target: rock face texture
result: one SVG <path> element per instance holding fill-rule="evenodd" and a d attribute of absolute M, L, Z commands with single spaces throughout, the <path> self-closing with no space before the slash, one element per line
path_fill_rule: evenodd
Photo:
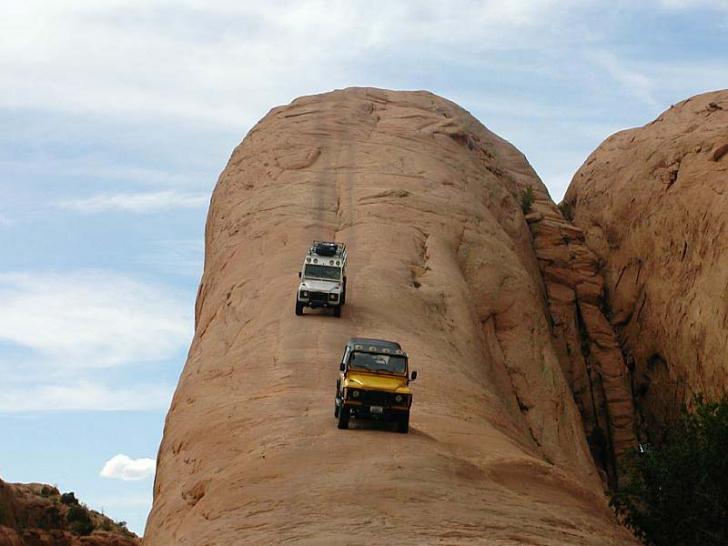
<path fill-rule="evenodd" d="M 604 282 L 596 255 L 586 247 L 584 233 L 566 220 L 547 194 L 536 190 L 531 211 L 526 217 L 532 232 L 535 252 L 543 274 L 557 353 L 581 414 L 594 459 L 605 474 L 605 480 L 613 488 L 617 486 L 617 457 L 636 445 L 633 401 L 629 374 L 615 333 L 602 311 L 604 300 Z"/>
<path fill-rule="evenodd" d="M 728 137 L 728 90 L 692 97 L 672 107 L 648 125 L 612 135 L 593 152 L 575 176 L 565 198 L 564 209 L 571 209 L 574 222 L 585 232 L 587 245 L 599 256 L 606 279 L 612 318 L 632 371 L 635 402 L 642 417 L 641 430 L 645 439 L 658 437 L 666 421 L 674 417 L 683 403 L 689 403 L 696 392 L 714 398 L 728 389 Z"/>
<path fill-rule="evenodd" d="M 609 511 L 586 440 L 580 412 L 565 374 L 576 365 L 562 359 L 569 334 L 556 332 L 541 274 L 549 257 L 537 255 L 520 202 L 525 187 L 545 196 L 545 189 L 522 154 L 454 104 L 429 93 L 350 89 L 300 99 L 270 112 L 236 148 L 214 191 L 207 225 L 205 270 L 197 299 L 195 337 L 168 416 L 159 454 L 153 505 L 143 541 L 148 546 L 304 543 L 313 544 L 630 544 L 634 542 Z M 415 383 L 410 435 L 403 435 L 363 421 L 350 430 L 337 430 L 333 414 L 335 382 L 345 342 L 352 336 L 378 337 L 400 341 L 420 375 Z M 313 239 L 339 240 L 349 245 L 348 297 L 340 320 L 316 311 L 296 318 L 294 302 L 301 259 Z M 586 290 L 587 281 L 572 271 L 564 286 Z"/>
<path fill-rule="evenodd" d="M 135 535 L 106 516 L 79 504 L 73 495 L 63 495 L 54 487 L 43 484 L 9 484 L 0 480 L 0 546 L 141 546 L 141 541 Z"/>

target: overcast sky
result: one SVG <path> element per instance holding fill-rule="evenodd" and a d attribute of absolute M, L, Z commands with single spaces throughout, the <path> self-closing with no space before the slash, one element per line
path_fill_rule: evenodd
<path fill-rule="evenodd" d="M 267 110 L 302 95 L 355 85 L 403 89 L 427 89 L 455 101 L 524 152 L 557 201 L 588 154 L 613 131 L 647 123 L 672 104 L 691 95 L 728 86 L 728 0 L 594 1 L 551 0 L 278 2 L 175 0 L 5 0 L 0 6 L 0 384 L 0 476 L 11 481 L 45 481 L 76 492 L 81 499 L 141 533 L 151 500 L 153 465 L 165 414 L 191 338 L 194 297 L 202 266 L 204 218 L 211 191 L 234 146 Z"/>

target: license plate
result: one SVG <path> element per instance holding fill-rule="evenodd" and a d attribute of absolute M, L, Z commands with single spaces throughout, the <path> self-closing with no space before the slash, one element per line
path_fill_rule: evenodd
<path fill-rule="evenodd" d="M 370 412 L 373 414 L 382 414 L 383 412 L 383 407 L 381 406 L 370 406 Z"/>

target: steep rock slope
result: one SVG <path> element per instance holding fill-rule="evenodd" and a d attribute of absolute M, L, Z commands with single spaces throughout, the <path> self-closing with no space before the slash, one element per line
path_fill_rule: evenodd
<path fill-rule="evenodd" d="M 641 429 L 644 437 L 658 437 L 663 424 L 698 392 L 714 398 L 728 389 L 728 211 L 728 90 L 699 95 L 673 106 L 646 126 L 613 134 L 593 152 L 575 176 L 565 198 L 565 208 L 572 211 L 575 224 L 585 231 L 587 244 L 600 257 L 607 282 L 612 318 L 633 372 L 634 400 L 644 418 Z"/>
<path fill-rule="evenodd" d="M 43 484 L 26 484 L 6 483 L 0 480 L 0 546 L 138 546 L 142 543 L 134 534 L 104 515 L 80 505 L 72 494 L 61 495 L 57 488 Z"/>
<path fill-rule="evenodd" d="M 195 337 L 168 416 L 159 455 L 153 507 L 144 537 L 147 546 L 295 543 L 326 544 L 428 544 L 627 544 L 631 539 L 607 508 L 573 397 L 562 370 L 532 238 L 519 204 L 519 194 L 527 186 L 546 191 L 521 153 L 454 104 L 429 93 L 350 89 L 300 99 L 270 112 L 234 152 L 214 191 L 207 225 L 205 270 L 197 301 Z M 384 337 L 402 342 L 418 372 L 410 434 L 400 435 L 364 423 L 349 431 L 337 430 L 332 414 L 335 382 L 345 341 L 352 336 Z M 296 317 L 293 310 L 298 268 L 310 240 L 322 238 L 346 242 L 350 248 L 349 293 L 341 320 L 318 312 Z"/>

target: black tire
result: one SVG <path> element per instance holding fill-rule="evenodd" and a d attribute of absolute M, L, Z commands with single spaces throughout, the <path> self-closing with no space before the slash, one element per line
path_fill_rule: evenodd
<path fill-rule="evenodd" d="M 302 316 L 303 314 L 303 310 L 304 306 L 303 303 L 302 303 L 297 300 L 296 301 L 295 310 L 295 314 L 298 316 Z"/>
<path fill-rule="evenodd" d="M 333 309 L 333 313 L 335 317 L 339 318 L 341 315 L 341 306 L 335 306 Z"/>
<path fill-rule="evenodd" d="M 337 425 L 339 429 L 348 429 L 349 423 L 350 413 L 350 409 L 345 406 L 341 406 L 339 409 L 338 420 L 338 425 Z"/>
<path fill-rule="evenodd" d="M 346 301 L 347 281 L 347 279 L 345 275 L 343 278 L 343 289 L 341 295 L 341 305 L 344 305 Z"/>
<path fill-rule="evenodd" d="M 409 411 L 400 417 L 397 422 L 397 432 L 402 433 L 408 433 L 409 427 Z"/>
<path fill-rule="evenodd" d="M 339 401 L 340 381 L 341 380 L 337 380 L 336 390 L 335 401 L 334 417 L 338 419 L 339 413 L 339 406 L 337 402 Z"/>

